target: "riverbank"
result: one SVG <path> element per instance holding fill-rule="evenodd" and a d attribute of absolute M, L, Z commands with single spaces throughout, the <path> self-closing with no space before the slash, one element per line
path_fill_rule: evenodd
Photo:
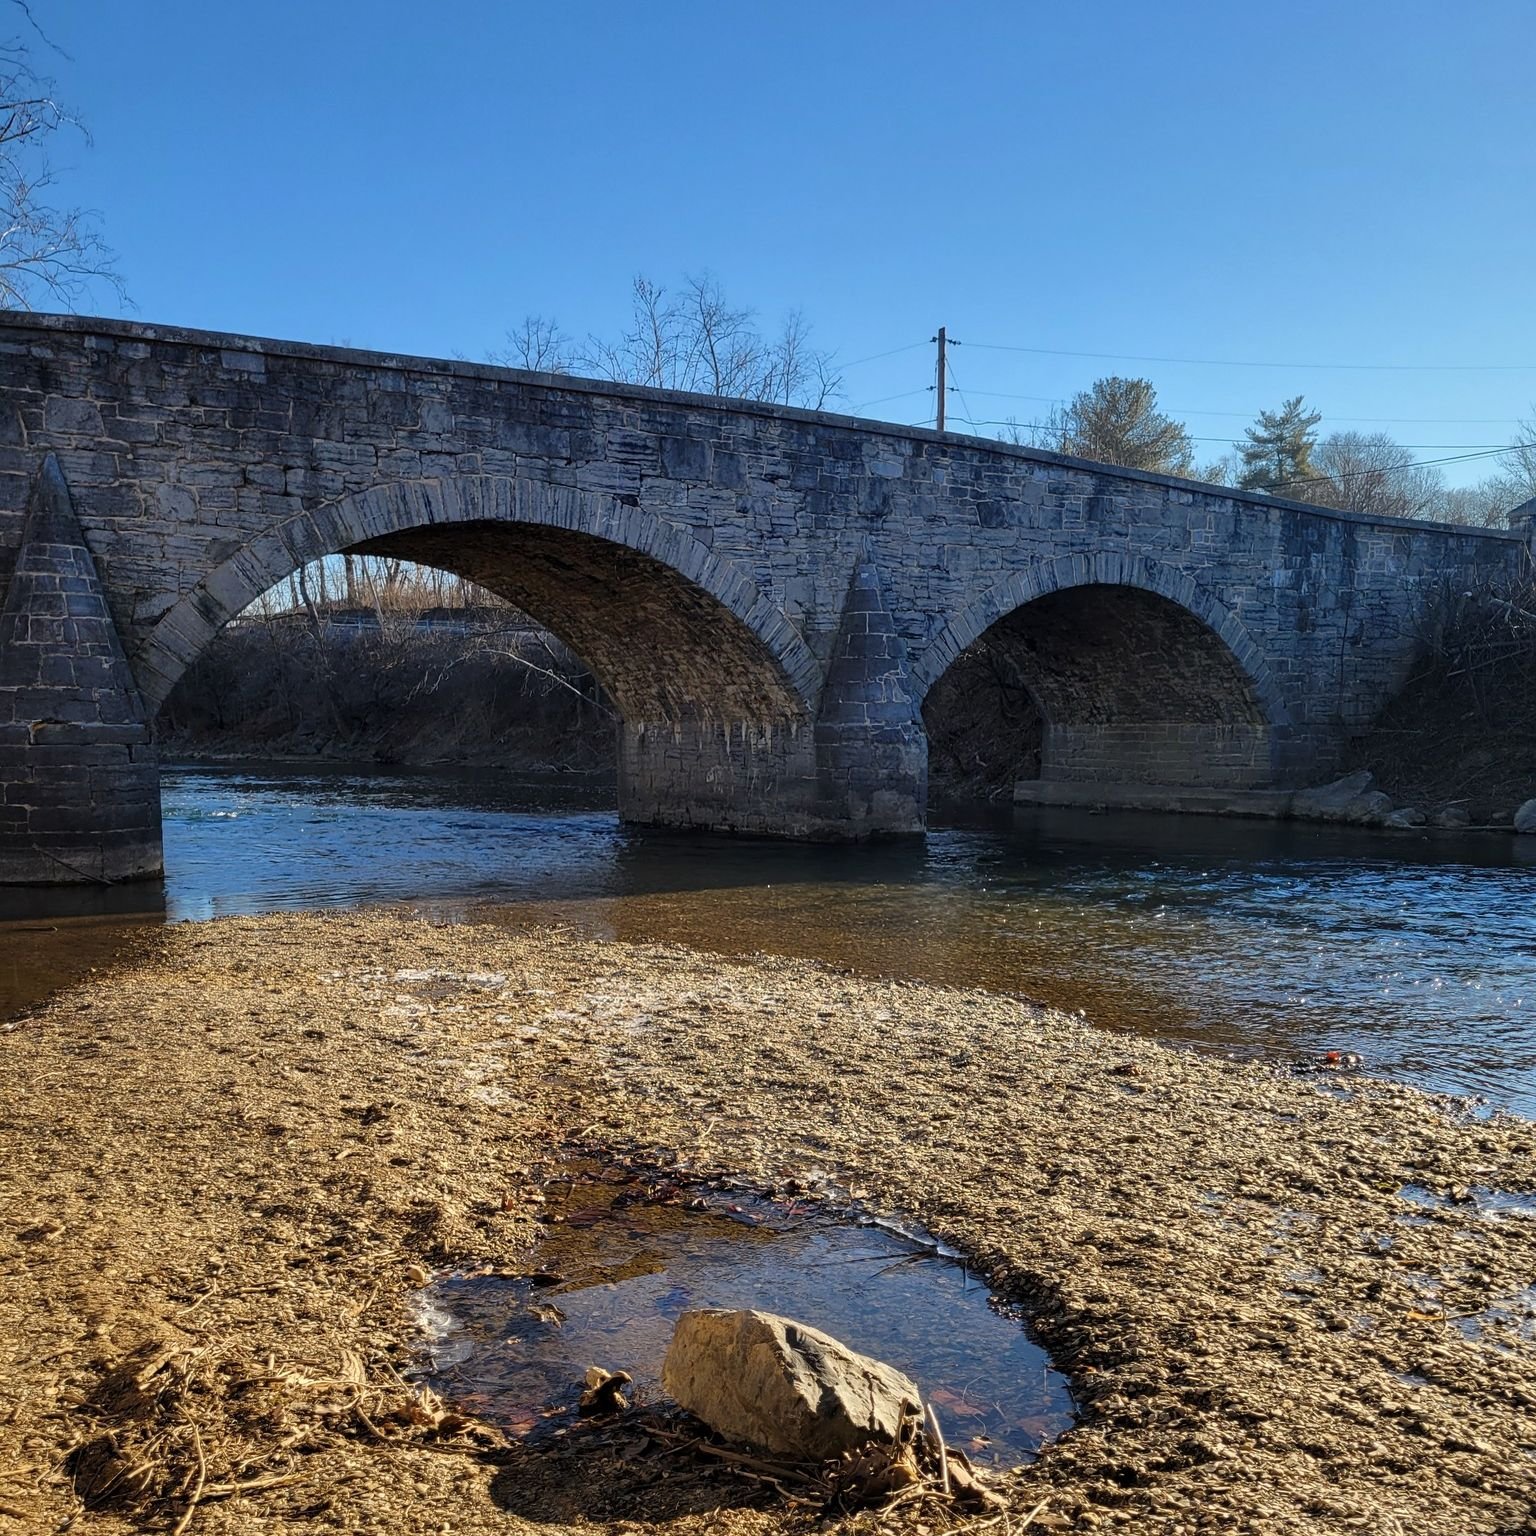
<path fill-rule="evenodd" d="M 681 1531 L 768 1531 L 815 1524 L 762 1489 L 616 1443 L 509 1449 L 421 1409 L 400 1377 L 413 1360 L 412 1300 L 423 1270 L 464 1262 L 516 1263 L 539 1225 L 532 1191 L 572 1144 L 659 1149 L 768 1184 L 821 1169 L 960 1245 L 1025 1308 L 1079 1396 L 1081 1424 L 1003 1484 L 1010 1508 L 1047 1530 L 1488 1533 L 1517 1529 L 1535 1496 L 1536 1345 L 1509 1310 L 1536 1271 L 1536 1217 L 1492 1209 L 1480 1190 L 1536 1190 L 1536 1129 L 1519 1119 L 1460 1124 L 1433 1100 L 1399 1085 L 1302 1080 L 1129 1039 L 1009 997 L 849 976 L 796 960 L 727 961 L 691 952 L 359 914 L 224 920 L 146 933 L 122 968 L 69 990 L 0 1037 L 0 1531 L 170 1529 L 191 1507 L 190 1531 L 583 1529 L 619 1519 Z"/>
<path fill-rule="evenodd" d="M 493 765 L 518 771 L 613 772 L 616 750 L 614 714 L 589 673 L 556 639 L 506 608 L 474 608 L 425 626 L 413 612 L 362 614 L 373 622 L 361 627 L 328 621 L 318 614 L 307 624 L 293 615 L 248 621 L 225 629 L 180 679 L 161 711 L 156 730 L 162 756 L 224 761 L 273 760 L 350 763 Z"/>

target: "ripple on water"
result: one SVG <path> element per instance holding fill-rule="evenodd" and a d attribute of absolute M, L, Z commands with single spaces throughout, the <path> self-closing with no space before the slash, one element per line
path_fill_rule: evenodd
<path fill-rule="evenodd" d="M 166 887 L 138 889 L 172 917 L 400 902 L 445 919 L 482 916 L 514 926 L 553 922 L 604 937 L 683 943 L 727 953 L 765 951 L 949 984 L 983 986 L 1085 1011 L 1094 1022 L 1199 1046 L 1305 1059 L 1328 1047 L 1360 1052 L 1369 1071 L 1536 1114 L 1536 926 L 1532 860 L 1509 839 L 1386 839 L 1355 831 L 1189 818 L 1035 812 L 995 824 L 936 827 L 927 840 L 886 847 L 817 847 L 639 831 L 621 826 L 596 784 L 531 783 L 481 772 L 372 772 L 257 767 L 176 769 L 166 774 Z M 69 939 L 0 937 L 0 1000 L 28 995 L 50 954 L 65 977 L 76 963 Z M 69 901 L 100 904 L 103 893 L 73 893 Z"/>

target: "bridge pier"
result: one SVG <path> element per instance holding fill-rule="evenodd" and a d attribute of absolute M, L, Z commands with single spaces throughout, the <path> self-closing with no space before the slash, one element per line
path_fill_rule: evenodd
<path fill-rule="evenodd" d="M 18 558 L 0 613 L 0 884 L 76 883 L 158 876 L 162 871 L 159 777 L 152 732 L 58 462 L 49 454 L 32 487 Z"/>
<path fill-rule="evenodd" d="M 815 722 L 625 724 L 620 731 L 619 768 L 620 813 L 636 823 L 834 841 L 921 834 L 926 823 L 927 745 L 905 651 L 873 565 L 860 561 L 851 580 Z"/>

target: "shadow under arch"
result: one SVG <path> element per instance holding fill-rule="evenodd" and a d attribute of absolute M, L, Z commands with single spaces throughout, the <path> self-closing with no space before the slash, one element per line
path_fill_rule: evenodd
<path fill-rule="evenodd" d="M 712 553 L 687 529 L 606 495 L 509 477 L 467 477 L 387 483 L 294 516 L 260 533 L 211 572 L 161 618 L 131 661 L 151 712 L 222 627 L 265 592 L 307 562 L 341 552 L 388 554 L 455 571 L 515 603 L 552 630 L 591 667 L 629 721 L 799 724 L 808 721 L 822 670 L 797 630 L 742 571 Z"/>
<path fill-rule="evenodd" d="M 1096 784 L 1239 790 L 1272 787 L 1282 774 L 1290 714 L 1259 648 L 1234 615 L 1184 573 L 1142 558 L 1106 555 L 1060 557 L 999 583 L 958 615 L 920 655 L 914 666 L 914 685 L 925 701 L 954 663 L 985 638 L 992 667 L 1004 666 L 1035 706 L 1043 724 L 1039 766 L 1041 779 Z M 943 707 L 951 711 L 964 692 L 947 679 Z"/>

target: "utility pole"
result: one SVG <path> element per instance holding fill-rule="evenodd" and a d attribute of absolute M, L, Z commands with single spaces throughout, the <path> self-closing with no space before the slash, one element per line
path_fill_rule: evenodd
<path fill-rule="evenodd" d="M 941 325 L 934 339 L 937 343 L 937 374 L 936 389 L 937 397 L 936 420 L 936 430 L 941 433 L 945 431 L 946 403 L 946 349 L 947 345 L 946 328 Z"/>

